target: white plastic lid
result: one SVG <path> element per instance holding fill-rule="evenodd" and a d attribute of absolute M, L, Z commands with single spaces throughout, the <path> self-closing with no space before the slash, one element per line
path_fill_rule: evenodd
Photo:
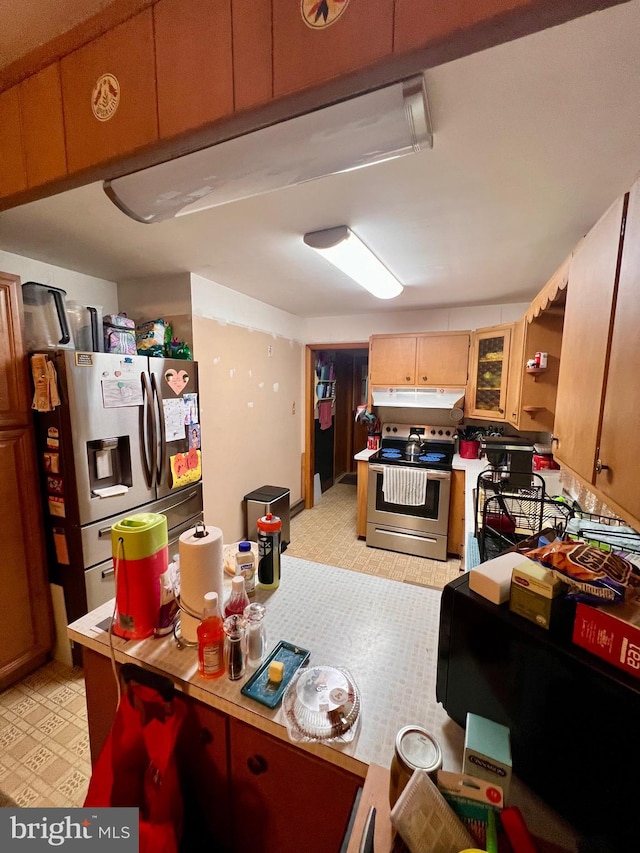
<path fill-rule="evenodd" d="M 217 615 L 219 610 L 218 599 L 218 593 L 214 591 L 206 592 L 204 596 L 203 615 L 205 617 L 215 615 Z"/>
<path fill-rule="evenodd" d="M 244 590 L 245 583 L 245 579 L 243 575 L 235 575 L 232 580 L 232 592 L 235 592 L 237 594 L 241 594 Z"/>

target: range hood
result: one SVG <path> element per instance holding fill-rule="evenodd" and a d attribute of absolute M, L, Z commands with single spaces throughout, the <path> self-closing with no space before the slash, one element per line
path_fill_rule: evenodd
<path fill-rule="evenodd" d="M 450 411 L 452 414 L 463 413 L 465 388 L 403 387 L 388 387 L 372 386 L 372 401 L 374 406 L 405 408 L 437 409 Z"/>
<path fill-rule="evenodd" d="M 112 202 L 131 218 L 144 223 L 158 222 L 333 174 L 349 171 L 433 147 L 424 76 L 418 75 L 400 82 L 258 129 L 151 167 L 105 181 L 102 187 Z"/>

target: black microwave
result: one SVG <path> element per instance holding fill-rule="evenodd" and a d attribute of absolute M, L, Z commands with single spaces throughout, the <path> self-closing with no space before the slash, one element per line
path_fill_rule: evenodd
<path fill-rule="evenodd" d="M 636 849 L 639 834 L 637 770 L 640 766 L 640 681 L 572 644 L 570 638 L 575 606 L 565 601 L 553 634 L 509 611 L 507 604 L 497 606 L 468 589 L 468 573 L 445 585 L 441 598 L 436 694 L 449 716 L 464 728 L 468 711 L 505 725 L 510 729 L 513 772 L 586 839 L 600 842 L 597 849 L 612 851 Z"/>

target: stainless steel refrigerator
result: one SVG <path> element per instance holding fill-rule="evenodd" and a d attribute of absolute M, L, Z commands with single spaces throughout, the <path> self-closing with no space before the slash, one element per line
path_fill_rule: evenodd
<path fill-rule="evenodd" d="M 168 519 L 170 557 L 177 552 L 179 535 L 202 518 L 201 453 L 197 363 L 191 361 L 68 350 L 42 352 L 55 368 L 60 404 L 49 411 L 34 411 L 43 489 L 44 513 L 51 582 L 63 587 L 67 621 L 74 620 L 115 595 L 110 526 L 121 518 L 140 512 L 162 512 Z"/>

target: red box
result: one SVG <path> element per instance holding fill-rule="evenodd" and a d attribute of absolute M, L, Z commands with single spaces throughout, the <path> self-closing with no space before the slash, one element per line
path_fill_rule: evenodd
<path fill-rule="evenodd" d="M 574 643 L 636 677 L 640 679 L 640 601 L 624 601 L 619 605 L 593 606 L 582 603 L 577 603 L 572 639 Z"/>

